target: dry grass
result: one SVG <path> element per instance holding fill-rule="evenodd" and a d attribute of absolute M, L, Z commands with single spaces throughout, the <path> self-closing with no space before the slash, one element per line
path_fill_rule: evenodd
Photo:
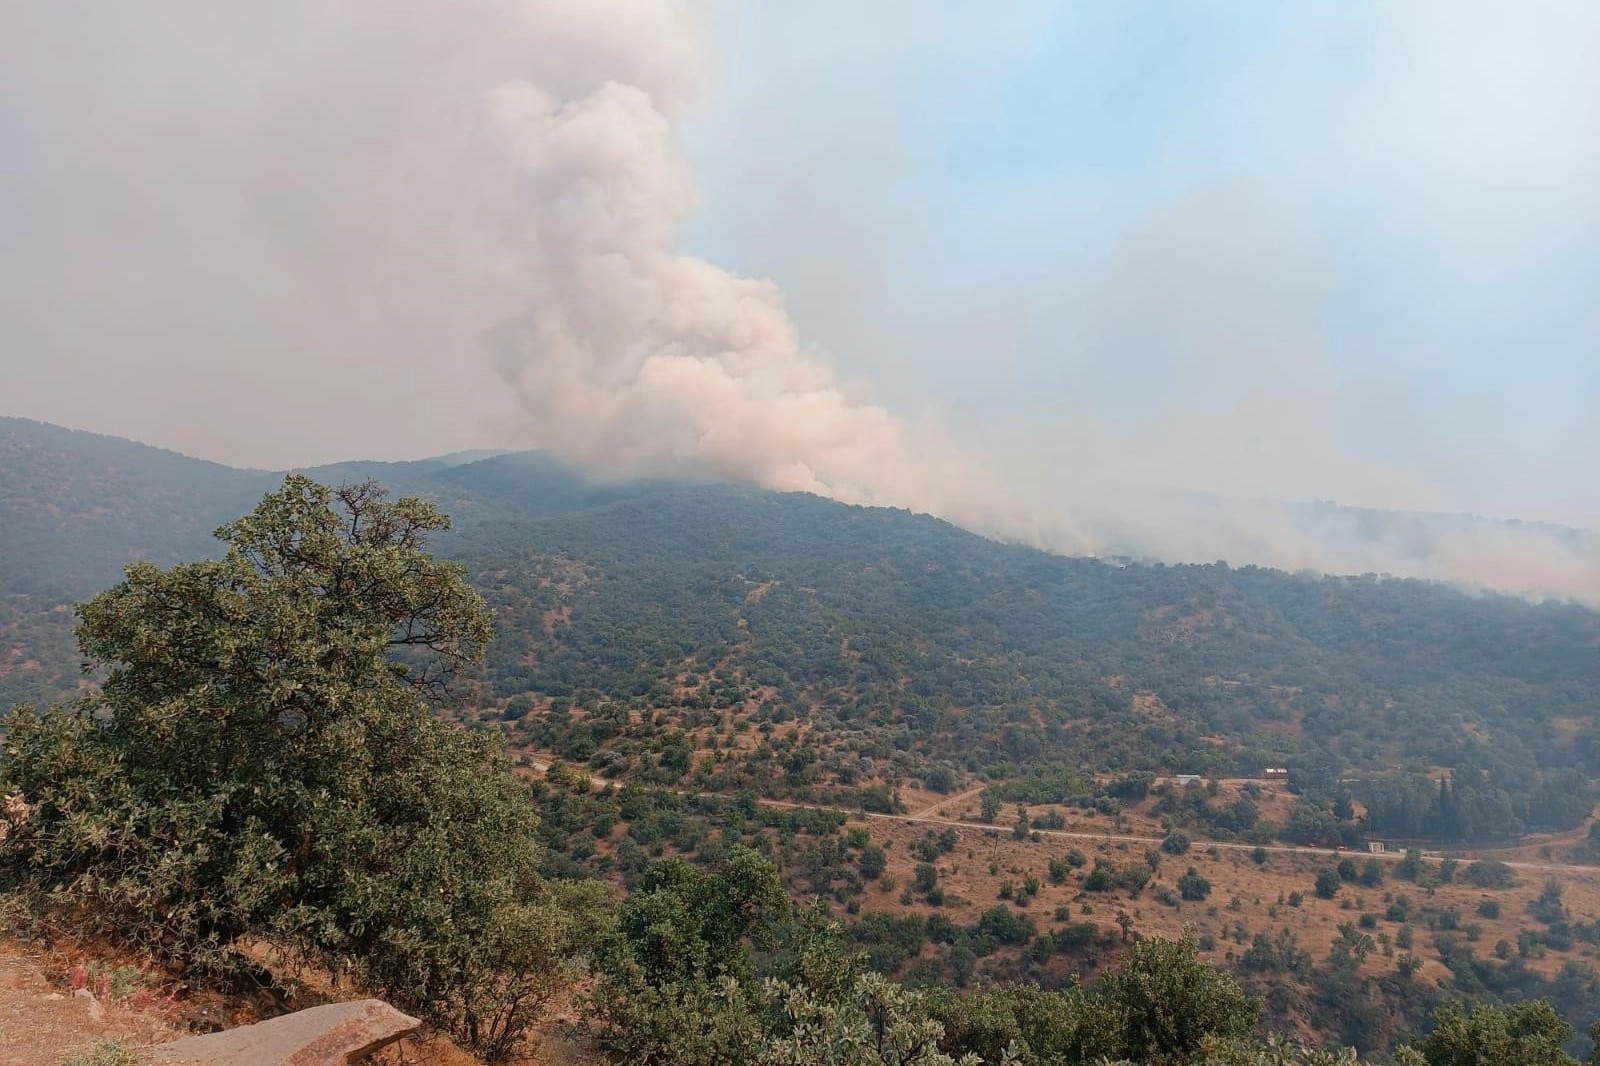
<path fill-rule="evenodd" d="M 1176 937 L 1189 928 L 1214 938 L 1216 947 L 1204 955 L 1221 966 L 1247 948 L 1228 937 L 1241 924 L 1251 935 L 1289 929 L 1319 959 L 1325 956 L 1343 923 L 1357 923 L 1364 912 L 1379 915 L 1376 928 L 1362 930 L 1376 940 L 1384 933 L 1392 943 L 1401 925 L 1383 918 L 1391 900 L 1403 894 L 1410 899 L 1415 944 L 1411 951 L 1424 961 L 1423 976 L 1445 980 L 1450 976 L 1436 957 L 1422 909 L 1457 910 L 1461 937 L 1469 926 L 1479 926 L 1473 949 L 1481 956 L 1489 955 L 1499 939 L 1515 944 L 1519 931 L 1541 927 L 1527 914 L 1527 904 L 1539 895 L 1549 875 L 1562 883 L 1565 904 L 1575 919 L 1590 921 L 1600 916 L 1600 869 L 1550 871 L 1517 869 L 1517 884 L 1505 890 L 1484 890 L 1459 880 L 1470 859 L 1461 859 L 1456 882 L 1430 890 L 1393 877 L 1394 855 L 1383 858 L 1386 880 L 1379 888 L 1345 884 L 1333 901 L 1316 898 L 1313 888 L 1317 872 L 1349 857 L 1359 870 L 1371 856 L 1361 853 L 1306 850 L 1270 853 L 1266 865 L 1257 865 L 1246 848 L 1213 848 L 1202 840 L 1183 856 L 1163 855 L 1154 880 L 1136 898 L 1121 890 L 1099 893 L 1083 892 L 1079 883 L 1098 857 L 1120 866 L 1143 861 L 1150 842 L 1071 838 L 1045 833 L 1038 842 L 1014 840 L 1008 828 L 970 826 L 959 829 L 960 844 L 936 863 L 946 894 L 945 906 L 934 908 L 921 901 L 901 905 L 899 888 L 888 892 L 869 886 L 861 911 L 928 914 L 938 909 L 959 924 L 969 924 L 998 902 L 1001 882 L 1019 884 L 1030 874 L 1042 882 L 1040 892 L 1025 909 L 1045 932 L 1060 924 L 1054 917 L 1058 906 L 1066 905 L 1073 921 L 1090 921 L 1113 933 L 1118 910 L 1131 914 L 1140 933 Z M 940 826 L 873 817 L 863 823 L 890 858 L 888 870 L 898 887 L 912 883 L 917 862 L 909 852 L 912 840 Z M 1120 830 L 1107 817 L 1069 811 L 1067 832 L 1160 837 L 1158 824 L 1130 818 Z M 1191 866 L 1212 883 L 1212 894 L 1205 903 L 1160 904 L 1154 894 L 1157 884 L 1171 886 Z M 1529 969 L 1550 977 L 1569 959 L 1600 963 L 1600 949 L 1580 943 L 1571 950 L 1525 960 Z M 1062 886 L 1049 883 L 1049 860 L 1064 856 L 1075 847 L 1090 861 Z M 1381 948 L 1369 957 L 1363 969 L 1375 975 L 1392 969 L 1401 950 L 1388 957 Z M 1480 918 L 1476 909 L 1485 898 L 1499 903 L 1499 918 Z M 1288 896 L 1302 893 L 1301 906 L 1288 906 Z"/>
<path fill-rule="evenodd" d="M 96 1046 L 119 1040 L 126 1049 L 135 1050 L 182 1035 L 182 1031 L 158 999 L 147 1001 L 137 996 L 115 998 L 74 993 L 72 973 L 93 963 L 114 967 L 128 962 L 68 949 L 47 950 L 7 938 L 0 941 L 0 1066 L 57 1066 L 70 1057 L 90 1054 Z"/>

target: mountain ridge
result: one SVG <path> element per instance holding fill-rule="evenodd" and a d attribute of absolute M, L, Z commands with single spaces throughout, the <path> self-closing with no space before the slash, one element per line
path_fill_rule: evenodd
<path fill-rule="evenodd" d="M 901 776 L 1043 773 L 1040 767 L 1241 772 L 1299 762 L 1330 774 L 1451 771 L 1494 802 L 1483 832 L 1503 834 L 1549 820 L 1546 784 L 1557 771 L 1600 775 L 1600 612 L 1574 604 L 1465 593 L 1440 583 L 1370 576 L 1328 577 L 1217 563 L 1172 565 L 1059 556 L 985 538 L 933 517 L 718 483 L 596 484 L 541 453 L 507 453 L 463 463 L 337 464 L 308 471 L 329 481 L 380 475 L 394 492 L 432 497 L 456 520 L 437 550 L 461 562 L 499 614 L 498 637 L 466 693 L 481 716 L 514 715 L 528 743 L 572 758 L 638 760 L 624 729 L 599 724 L 601 707 L 634 707 L 710 744 L 710 708 L 766 723 L 800 722 L 814 740 L 813 767 L 795 777 L 725 780 L 797 797 L 850 792 L 857 747 L 881 745 Z M 70 644 L 70 603 L 116 580 L 118 567 L 142 550 L 162 565 L 216 550 L 205 534 L 248 509 L 277 476 L 140 451 L 119 466 L 70 433 L 0 422 L 0 453 L 30 457 L 0 468 L 0 536 L 5 542 L 0 622 L 0 701 L 57 699 L 81 686 Z M 66 450 L 54 460 L 16 441 L 29 435 Z"/>

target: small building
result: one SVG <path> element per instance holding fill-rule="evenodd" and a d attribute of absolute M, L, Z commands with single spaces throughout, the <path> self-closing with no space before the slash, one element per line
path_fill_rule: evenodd
<path fill-rule="evenodd" d="M 1380 841 L 1369 841 L 1367 844 L 1367 849 L 1370 853 L 1377 854 L 1385 853 L 1387 849 L 1385 843 Z"/>
<path fill-rule="evenodd" d="M 1175 778 L 1177 784 L 1184 786 L 1202 781 L 1201 775 L 1193 774 L 1178 774 Z"/>
<path fill-rule="evenodd" d="M 1289 772 L 1287 768 L 1275 767 L 1264 768 L 1263 777 L 1268 780 L 1283 780 L 1288 778 Z"/>

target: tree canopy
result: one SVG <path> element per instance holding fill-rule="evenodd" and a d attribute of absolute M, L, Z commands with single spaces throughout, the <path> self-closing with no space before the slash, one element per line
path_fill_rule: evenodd
<path fill-rule="evenodd" d="M 375 988 L 444 1022 L 471 1044 L 499 1054 L 509 1048 L 598 916 L 596 893 L 543 883 L 533 805 L 494 742 L 440 722 L 433 712 L 453 673 L 480 660 L 492 632 L 491 615 L 458 566 L 431 558 L 426 539 L 450 523 L 434 506 L 412 498 L 392 501 L 371 482 L 334 490 L 294 475 L 246 516 L 219 529 L 224 556 L 165 568 L 142 562 L 129 567 L 124 581 L 81 606 L 78 633 L 82 653 L 107 676 L 98 693 L 69 708 L 13 713 L 0 787 L 23 798 L 31 813 L 0 845 L 0 874 L 40 912 L 130 942 L 197 972 L 228 974 L 246 965 L 234 948 L 247 935 L 353 966 Z"/>

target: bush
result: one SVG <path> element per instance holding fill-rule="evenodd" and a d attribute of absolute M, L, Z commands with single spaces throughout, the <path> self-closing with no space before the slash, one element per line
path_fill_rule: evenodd
<path fill-rule="evenodd" d="M 1175 829 L 1168 833 L 1161 843 L 1161 849 L 1169 854 L 1181 855 L 1187 852 L 1191 846 L 1191 841 L 1187 834 Z"/>
<path fill-rule="evenodd" d="M 974 930 L 976 934 L 1002 944 L 1021 944 L 1033 938 L 1038 933 L 1032 918 L 1018 914 L 1008 907 L 997 905 L 984 912 Z"/>
<path fill-rule="evenodd" d="M 1568 916 L 1567 911 L 1563 903 L 1563 891 L 1560 882 L 1553 877 L 1547 879 L 1539 897 L 1527 905 L 1528 912 L 1538 920 L 1548 925 L 1564 922 Z"/>
<path fill-rule="evenodd" d="M 1493 859 L 1485 859 L 1471 863 L 1463 873 L 1464 879 L 1471 884 L 1480 888 L 1489 889 L 1509 888 L 1515 884 L 1514 870 L 1504 862 Z"/>
<path fill-rule="evenodd" d="M 1183 899 L 1189 901 L 1202 901 L 1208 897 L 1212 890 L 1211 883 L 1205 878 L 1197 873 L 1195 867 L 1189 867 L 1185 875 L 1178 879 L 1177 886 Z"/>
<path fill-rule="evenodd" d="M 1316 895 L 1320 898 L 1330 900 L 1336 896 L 1341 886 L 1342 880 L 1336 870 L 1330 869 L 1323 869 L 1316 875 L 1315 888 Z"/>

